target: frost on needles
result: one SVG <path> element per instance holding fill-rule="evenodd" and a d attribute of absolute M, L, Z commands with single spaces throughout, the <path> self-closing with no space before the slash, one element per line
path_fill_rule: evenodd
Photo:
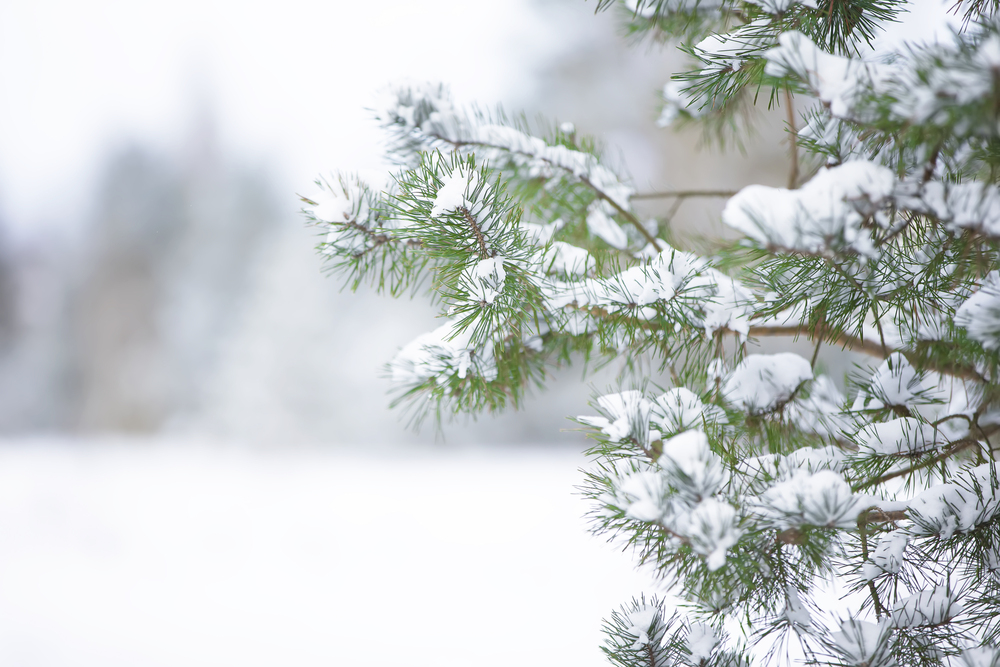
<path fill-rule="evenodd" d="M 724 143 L 745 134 L 754 104 L 779 106 L 789 119 L 789 177 L 785 188 L 753 184 L 727 199 L 721 220 L 743 238 L 733 243 L 679 243 L 666 220 L 641 218 L 632 204 L 637 191 L 621 169 L 571 123 L 538 122 L 463 106 L 440 84 L 408 85 L 389 90 L 374 112 L 397 170 L 382 191 L 347 173 L 324 178 L 303 202 L 328 268 L 353 288 L 365 283 L 391 295 L 425 291 L 439 312 L 441 325 L 401 348 L 387 364 L 401 403 L 415 421 L 515 408 L 561 364 L 617 365 L 620 386 L 609 388 L 577 422 L 592 438 L 592 464 L 582 488 L 594 532 L 633 550 L 640 565 L 657 575 L 660 590 L 625 604 L 605 620 L 605 655 L 619 667 L 783 665 L 796 662 L 859 667 L 1000 667 L 1000 470 L 995 459 L 1000 419 L 1000 41 L 995 2 L 962 2 L 954 33 L 940 43 L 908 46 L 891 53 L 873 47 L 883 26 L 908 14 L 909 4 L 890 0 L 597 0 L 598 9 L 613 8 L 630 32 L 686 52 L 689 66 L 665 84 L 661 125 L 696 126 Z M 854 353 L 837 372 L 819 367 L 817 352 L 826 345 Z M 811 355 L 761 348 L 770 338 L 808 340 Z"/>

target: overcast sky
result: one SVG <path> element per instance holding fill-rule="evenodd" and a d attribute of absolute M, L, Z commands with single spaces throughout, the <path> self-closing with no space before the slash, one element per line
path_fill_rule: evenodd
<path fill-rule="evenodd" d="M 96 0 L 84 4 L 67 0 L 35 0 L 0 5 L 0 216 L 19 238 L 54 224 L 62 227 L 79 217 L 102 157 L 117 144 L 134 138 L 161 148 L 177 143 L 199 104 L 215 109 L 223 144 L 249 160 L 268 163 L 282 186 L 302 188 L 319 173 L 339 168 L 363 169 L 377 166 L 376 138 L 365 110 L 379 88 L 402 78 L 448 81 L 459 99 L 515 104 L 531 95 L 532 71 L 566 46 L 567 38 L 555 33 L 545 12 L 559 11 L 590 20 L 612 20 L 610 14 L 594 19 L 592 4 L 519 0 L 490 3 L 461 0 L 384 0 L 380 2 L 289 0 L 281 3 L 181 0 L 166 3 Z"/>

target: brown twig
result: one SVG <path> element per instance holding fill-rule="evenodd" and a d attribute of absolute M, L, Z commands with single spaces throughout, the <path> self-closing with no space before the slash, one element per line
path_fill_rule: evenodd
<path fill-rule="evenodd" d="M 866 528 L 868 523 L 867 512 L 863 512 L 858 519 L 858 527 L 862 549 L 862 560 L 868 561 L 869 557 L 869 553 Z M 878 596 L 877 591 L 873 581 L 869 580 L 868 585 L 869 591 L 874 604 L 877 619 L 881 617 L 885 612 Z"/>
<path fill-rule="evenodd" d="M 846 350 L 861 353 L 880 358 L 884 358 L 890 354 L 897 351 L 916 367 L 955 377 L 984 384 L 987 380 L 973 367 L 933 363 L 921 358 L 916 351 L 895 350 L 878 342 L 862 339 L 844 332 L 822 327 L 811 328 L 803 324 L 795 325 L 749 326 L 749 336 L 757 338 L 774 336 L 805 337 L 810 340 L 823 339 Z"/>
<path fill-rule="evenodd" d="M 920 357 L 918 351 L 896 350 L 885 347 L 879 342 L 864 339 L 820 325 L 813 329 L 801 323 L 790 325 L 750 325 L 747 336 L 752 338 L 773 337 L 791 337 L 796 338 L 803 336 L 812 341 L 822 340 L 839 346 L 844 350 L 861 353 L 883 359 L 889 354 L 898 351 L 915 367 L 945 375 L 979 383 L 987 383 L 986 379 L 973 367 L 933 363 Z M 574 302 L 566 305 L 601 319 L 609 319 L 611 315 L 608 310 L 599 306 L 578 305 Z M 645 330 L 656 330 L 660 327 L 655 322 L 643 321 L 638 325 Z M 738 333 L 725 327 L 719 330 L 731 334 Z"/>
<path fill-rule="evenodd" d="M 799 173 L 799 166 L 797 148 L 797 133 L 793 98 L 789 89 L 785 88 L 785 95 L 790 133 L 790 153 L 791 163 L 788 184 L 788 189 L 794 189 L 798 187 Z"/>
<path fill-rule="evenodd" d="M 658 191 L 643 193 L 637 193 L 631 196 L 635 199 L 677 198 L 679 199 L 694 198 L 728 198 L 736 195 L 738 190 L 677 190 L 675 191 Z"/>
<path fill-rule="evenodd" d="M 852 485 L 852 492 L 856 492 L 862 490 L 878 485 L 895 478 L 913 473 L 919 470 L 931 467 L 975 445 L 978 445 L 978 440 L 971 438 L 966 438 L 953 442 L 951 447 L 940 454 L 924 461 L 924 462 L 907 467 L 858 484 Z"/>
<path fill-rule="evenodd" d="M 459 206 L 458 210 L 469 224 L 473 231 L 475 238 L 480 249 L 480 259 L 486 259 L 490 256 L 489 251 L 482 233 L 477 222 L 468 209 L 464 206 Z"/>

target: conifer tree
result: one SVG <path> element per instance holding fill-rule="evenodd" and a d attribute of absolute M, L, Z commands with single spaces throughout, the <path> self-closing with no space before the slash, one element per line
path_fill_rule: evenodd
<path fill-rule="evenodd" d="M 365 283 L 394 296 L 420 289 L 434 296 L 443 324 L 403 347 L 388 365 L 402 403 L 416 419 L 516 408 L 555 366 L 584 359 L 621 364 L 621 390 L 595 398 L 595 415 L 576 418 L 594 440 L 584 491 L 594 532 L 631 547 L 674 597 L 634 599 L 606 619 L 606 655 L 619 667 L 779 665 L 800 662 L 858 667 L 932 666 L 998 667 L 1000 657 L 1000 471 L 993 442 L 1000 441 L 1000 39 L 996 0 L 964 0 L 954 8 L 964 19 L 950 39 L 877 57 L 871 47 L 882 27 L 908 10 L 904 0 L 631 0 L 615 7 L 633 33 L 682 48 L 691 65 L 665 87 L 661 121 L 738 135 L 755 105 L 801 110 L 789 115 L 793 163 L 787 189 L 750 185 L 727 199 L 721 220 L 743 237 L 700 254 L 679 247 L 662 221 L 641 219 L 633 207 L 634 188 L 605 160 L 597 143 L 568 124 L 530 124 L 522 118 L 457 106 L 443 85 L 401 86 L 376 113 L 398 168 L 388 189 L 378 192 L 349 174 L 318 183 L 320 192 L 305 201 L 308 219 L 324 233 L 318 250 L 352 288 Z M 817 355 L 762 354 L 757 341 L 774 336 L 794 337 L 866 355 L 841 388 L 817 367 Z"/>

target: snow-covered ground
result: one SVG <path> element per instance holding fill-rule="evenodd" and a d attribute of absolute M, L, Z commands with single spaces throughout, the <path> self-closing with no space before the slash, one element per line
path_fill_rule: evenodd
<path fill-rule="evenodd" d="M 587 535 L 581 516 L 587 507 L 573 492 L 586 460 L 573 450 L 406 448 L 349 451 L 319 448 L 256 449 L 191 442 L 31 440 L 0 444 L 0 666 L 255 666 L 478 665 L 601 665 L 599 621 L 631 596 L 653 588 L 647 578 L 633 571 L 630 556 Z"/>

